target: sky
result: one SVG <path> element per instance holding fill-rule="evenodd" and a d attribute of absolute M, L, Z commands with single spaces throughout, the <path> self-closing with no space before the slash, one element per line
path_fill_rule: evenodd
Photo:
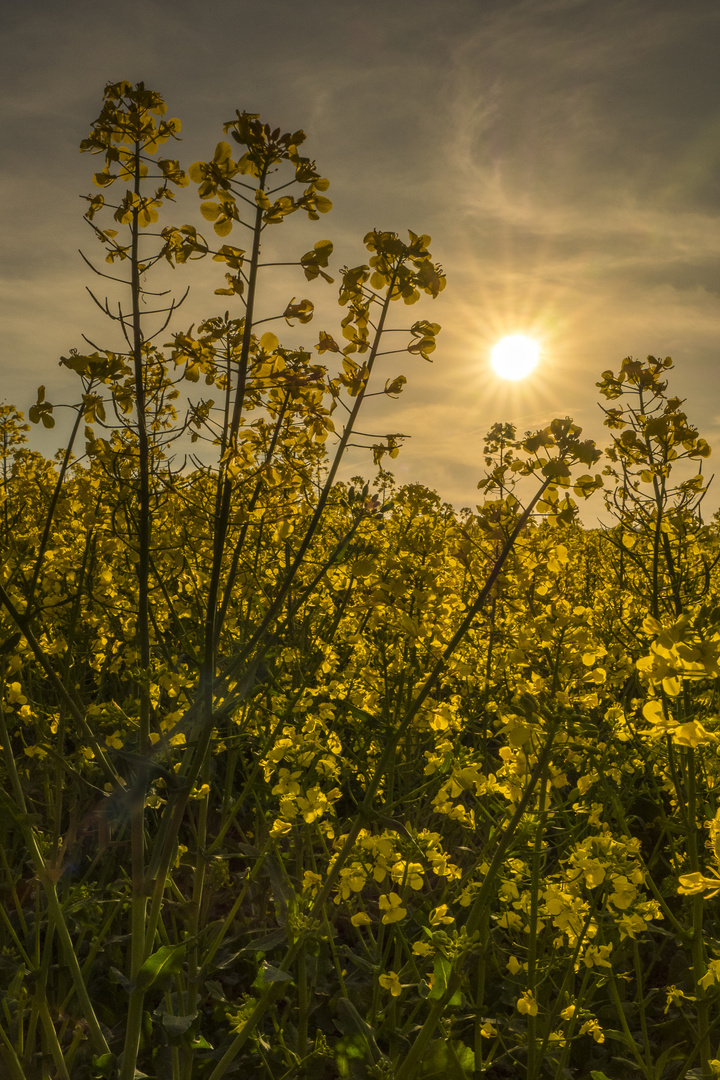
<path fill-rule="evenodd" d="M 332 269 L 367 261 L 361 238 L 374 228 L 430 234 L 432 256 L 447 273 L 447 288 L 438 299 L 407 310 L 442 325 L 432 365 L 406 354 L 387 358 L 387 378 L 405 374 L 408 384 L 399 400 L 373 399 L 361 429 L 410 435 L 392 469 L 400 483 L 424 483 L 459 508 L 477 503 L 484 433 L 497 421 L 512 422 L 521 432 L 545 426 L 553 416 L 570 416 L 603 445 L 607 444 L 595 383 L 626 356 L 671 355 L 676 363 L 669 387 L 685 400 L 689 418 L 720 455 L 720 75 L 720 6 L 712 0 L 425 0 L 202 0 L 125 0 L 120 6 L 97 0 L 28 0 L 2 15 L 1 116 L 0 399 L 27 411 L 41 382 L 52 401 L 74 401 L 77 386 L 57 361 L 72 347 L 84 350 L 83 333 L 111 348 L 120 346 L 85 290 L 97 285 L 77 249 L 94 258 L 100 251 L 81 215 L 97 161 L 77 149 L 100 110 L 105 83 L 125 79 L 158 90 L 182 125 L 183 142 L 174 149 L 184 166 L 211 158 L 225 122 L 244 109 L 287 131 L 306 130 L 304 149 L 329 181 L 334 210 L 317 222 L 291 220 L 276 236 L 296 257 L 321 238 L 335 243 Z M 279 291 L 312 299 L 318 312 L 312 325 L 277 331 L 286 346 L 313 345 L 319 329 L 337 333 L 341 313 L 334 289 L 282 271 L 263 297 L 269 311 Z M 489 368 L 489 348 L 508 333 L 525 333 L 540 340 L 544 356 L 533 375 L 518 383 L 503 382 Z M 201 267 L 187 279 L 192 291 L 174 326 L 179 330 L 228 306 L 215 295 L 217 269 Z M 355 452 L 346 469 L 372 475 L 371 461 Z M 59 443 L 56 431 L 32 438 L 47 454 Z M 182 220 L 201 221 L 193 201 L 177 206 Z M 720 505 L 720 479 L 707 505 Z M 179 270 L 173 282 L 181 292 L 186 280 Z"/>

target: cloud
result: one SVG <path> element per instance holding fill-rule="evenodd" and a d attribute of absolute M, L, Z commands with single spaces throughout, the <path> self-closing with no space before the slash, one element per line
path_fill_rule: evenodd
<path fill-rule="evenodd" d="M 698 380 L 715 390 L 717 353 L 720 234 L 719 138 L 720 101 L 713 73 L 720 26 L 720 13 L 699 2 L 678 8 L 665 3 L 525 3 L 494 5 L 488 17 L 458 41 L 442 89 L 447 122 L 436 159 L 433 185 L 445 208 L 439 233 L 451 251 L 447 319 L 454 335 L 453 354 L 481 358 L 500 335 L 519 330 L 532 331 L 544 341 L 548 359 L 533 391 L 561 413 L 565 408 L 601 438 L 593 386 L 601 370 L 616 365 L 623 355 L 673 352 L 679 363 L 672 385 L 689 396 L 688 408 L 710 439 L 720 434 L 706 394 L 697 394 Z M 440 407 L 456 431 L 471 429 L 447 398 Z M 523 404 L 506 396 L 509 420 L 522 416 Z"/>
<path fill-rule="evenodd" d="M 84 0 L 60 7 L 44 0 L 13 12 L 5 50 L 2 195 L 9 212 L 3 238 L 8 256 L 1 283 L 7 346 L 4 393 L 24 403 L 39 382 L 57 378 L 57 357 L 86 332 L 100 335 L 99 319 L 84 291 L 91 275 L 73 252 L 81 246 L 94 254 L 77 195 L 88 190 L 92 162 L 76 148 L 99 109 L 102 87 L 109 78 L 141 79 L 161 91 L 183 125 L 182 160 L 210 156 L 234 108 L 246 108 L 290 129 L 303 126 L 309 135 L 305 148 L 330 179 L 334 213 L 316 225 L 283 227 L 273 239 L 298 252 L 325 236 L 336 242 L 335 266 L 363 262 L 362 235 L 374 226 L 431 233 L 433 254 L 448 272 L 448 288 L 434 305 L 397 313 L 401 325 L 425 316 L 444 324 L 432 367 L 409 357 L 388 358 L 410 381 L 400 401 L 372 406 L 365 430 L 407 431 L 412 437 L 393 466 L 402 479 L 423 481 L 460 506 L 472 502 L 481 464 L 483 433 L 497 420 L 511 420 L 523 431 L 566 413 L 602 437 L 594 385 L 600 373 L 629 353 L 670 352 L 678 359 L 677 386 L 706 437 L 720 437 L 720 409 L 715 401 L 720 251 L 720 92 L 716 77 L 720 9 L 699 0 L 522 0 L 368 0 L 360 7 L 323 0 L 240 0 L 235 4 L 178 0 L 171 8 L 154 0 L 127 0 L 121 19 L 111 7 Z M 545 360 L 535 379 L 511 389 L 489 375 L 485 355 L 499 335 L 518 330 L 532 331 L 544 342 Z M 312 296 L 319 310 L 314 325 L 287 332 L 288 344 L 308 343 L 319 327 L 334 330 L 339 312 L 333 289 L 310 291 L 286 274 L 264 294 L 268 312 L 280 293 Z M 216 309 L 214 275 L 199 268 L 180 326 Z M 177 208 L 184 221 L 196 211 Z"/>

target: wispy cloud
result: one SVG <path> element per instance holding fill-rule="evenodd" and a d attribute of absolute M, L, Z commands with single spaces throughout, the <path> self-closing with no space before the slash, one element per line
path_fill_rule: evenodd
<path fill-rule="evenodd" d="M 307 148 L 331 179 L 335 213 L 312 228 L 281 230 L 292 248 L 326 235 L 336 242 L 337 262 L 357 263 L 365 256 L 359 239 L 371 227 L 420 229 L 433 235 L 432 251 L 448 272 L 447 292 L 421 312 L 444 325 L 432 367 L 409 356 L 388 359 L 393 374 L 407 374 L 408 388 L 397 403 L 375 400 L 365 428 L 413 435 L 395 465 L 399 479 L 423 481 L 459 505 L 471 504 L 481 467 L 483 434 L 496 419 L 513 420 L 522 431 L 567 413 L 601 437 L 594 382 L 627 353 L 670 352 L 678 359 L 677 388 L 706 436 L 720 440 L 720 387 L 716 373 L 720 280 L 720 89 L 716 78 L 720 9 L 702 0 L 516 0 L 367 0 L 361 7 L 325 1 L 274 0 L 271 26 L 267 0 L 194 3 L 127 0 L 122 21 L 110 7 L 85 0 L 67 6 L 36 0 L 13 14 L 5 47 L 2 192 L 6 260 L 0 271 L 5 353 L 3 394 L 25 404 L 38 382 L 60 381 L 57 356 L 101 328 L 84 290 L 89 273 L 73 252 L 88 243 L 77 195 L 87 190 L 91 161 L 77 154 L 109 78 L 143 79 L 164 93 L 172 114 L 183 117 L 183 160 L 211 155 L 223 121 L 239 106 L 309 133 Z M 486 353 L 497 336 L 520 328 L 538 334 L 546 354 L 537 375 L 520 385 L 502 384 L 487 371 Z M 210 273 L 201 270 L 184 315 L 188 322 L 215 304 Z M 338 306 L 318 289 L 319 324 L 333 328 Z M 291 344 L 302 339 L 299 327 L 287 335 Z M 421 313 L 397 312 L 408 323 Z M 275 288 L 297 289 L 288 278 Z"/>

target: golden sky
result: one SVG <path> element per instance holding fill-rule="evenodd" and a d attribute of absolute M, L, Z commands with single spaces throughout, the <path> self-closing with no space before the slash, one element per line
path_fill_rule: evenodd
<path fill-rule="evenodd" d="M 141 80 L 164 95 L 170 114 L 183 122 L 182 164 L 211 157 L 224 121 L 243 108 L 286 130 L 306 129 L 305 151 L 330 180 L 334 210 L 326 219 L 283 227 L 276 237 L 299 255 L 320 238 L 334 240 L 334 269 L 364 261 L 363 234 L 373 228 L 429 233 L 449 281 L 444 294 L 415 314 L 443 324 L 432 366 L 412 356 L 388 357 L 387 377 L 404 374 L 409 382 L 400 400 L 375 405 L 362 430 L 401 431 L 411 436 L 393 467 L 400 482 L 424 482 L 457 506 L 473 505 L 482 468 L 482 436 L 498 420 L 515 422 L 521 431 L 545 425 L 554 415 L 571 415 L 589 434 L 603 439 L 595 382 L 626 355 L 671 354 L 677 363 L 671 384 L 705 437 L 720 450 L 719 302 L 720 210 L 720 6 L 699 0 L 512 0 L 368 0 L 352 5 L 330 0 L 126 1 L 120 6 L 80 0 L 34 0 L 4 17 L 2 141 L 3 249 L 0 277 L 3 398 L 26 410 L 42 382 L 51 400 L 72 400 L 76 386 L 57 362 L 71 347 L 83 348 L 82 332 L 113 347 L 113 328 L 103 324 L 84 288 L 92 280 L 76 249 L 95 254 L 79 196 L 90 191 L 93 160 L 76 150 L 101 106 L 102 89 L 108 80 Z M 268 311 L 280 291 L 311 297 L 319 311 L 313 324 L 280 332 L 285 345 L 311 345 L 320 329 L 336 332 L 339 311 L 333 291 L 297 276 L 267 285 Z M 537 372 L 521 383 L 502 383 L 488 368 L 488 349 L 506 332 L 536 335 L 545 353 Z M 177 329 L 220 310 L 214 271 L 200 271 Z M 372 473 L 371 463 L 358 458 L 347 469 Z M 178 208 L 185 221 L 198 213 L 190 202 Z"/>

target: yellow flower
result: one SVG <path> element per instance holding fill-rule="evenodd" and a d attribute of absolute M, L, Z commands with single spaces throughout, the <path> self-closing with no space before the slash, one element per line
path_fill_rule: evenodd
<path fill-rule="evenodd" d="M 516 882 L 512 881 L 505 881 L 501 883 L 499 891 L 499 898 L 506 901 L 515 900 L 519 899 L 519 891 Z"/>
<path fill-rule="evenodd" d="M 385 913 L 382 917 L 382 921 L 385 925 L 401 921 L 407 915 L 407 910 L 402 905 L 402 901 L 399 895 L 395 893 L 390 893 L 386 895 L 381 895 L 379 899 L 379 906 Z"/>
<path fill-rule="evenodd" d="M 606 870 L 598 860 L 588 860 L 583 867 L 583 871 L 587 887 L 593 888 L 600 884 L 605 880 L 606 874 Z"/>
<path fill-rule="evenodd" d="M 270 831 L 270 836 L 277 837 L 286 834 L 292 830 L 292 824 L 281 819 L 276 819 L 273 824 Z"/>
<path fill-rule="evenodd" d="M 280 768 L 278 772 L 278 781 L 271 789 L 272 794 L 279 794 L 283 795 L 288 794 L 295 796 L 300 794 L 301 789 L 300 785 L 297 781 L 297 777 L 301 776 L 301 770 L 297 770 L 292 772 L 286 768 Z"/>
<path fill-rule="evenodd" d="M 326 794 L 316 787 L 307 791 L 307 797 L 297 797 L 297 803 L 303 815 L 304 820 L 308 823 L 311 823 L 324 814 L 330 805 Z"/>
<path fill-rule="evenodd" d="M 399 883 L 406 881 L 409 886 L 414 890 L 419 891 L 423 888 L 422 864 L 400 860 L 393 865 L 391 872 L 393 880 Z"/>
<path fill-rule="evenodd" d="M 607 945 L 589 946 L 583 957 L 585 965 L 589 968 L 595 966 L 610 968 L 612 966 L 608 959 L 609 955 L 612 950 L 612 943 Z"/>
<path fill-rule="evenodd" d="M 434 954 L 434 948 L 427 942 L 414 942 L 412 949 L 413 953 L 418 956 L 426 956 Z"/>
<path fill-rule="evenodd" d="M 627 937 L 634 939 L 636 934 L 644 932 L 646 928 L 645 921 L 639 914 L 633 912 L 629 913 L 625 912 L 621 917 L 617 924 L 619 928 L 621 940 L 623 940 Z M 662 918 L 662 914 L 654 916 Z"/>
<path fill-rule="evenodd" d="M 41 747 L 37 746 L 24 747 L 24 754 L 29 757 L 37 756 L 39 760 L 43 760 L 47 756 L 47 752 Z"/>
<path fill-rule="evenodd" d="M 344 867 L 341 871 L 341 879 L 337 887 L 339 895 L 336 899 L 336 903 L 339 903 L 341 899 L 345 900 L 349 898 L 352 892 L 360 892 L 364 887 L 366 880 L 366 874 L 364 869 L 360 863 L 355 862 L 348 867 Z"/>
<path fill-rule="evenodd" d="M 697 721 L 692 721 L 683 724 L 679 724 L 672 732 L 674 742 L 680 745 L 693 747 L 717 741 L 715 737 L 704 728 L 702 724 Z"/>
<path fill-rule="evenodd" d="M 572 1019 L 576 1011 L 576 1007 L 573 1003 L 560 1012 L 561 1017 L 566 1020 Z"/>
<path fill-rule="evenodd" d="M 25 704 L 27 701 L 26 697 L 22 694 L 22 685 L 18 682 L 11 682 L 6 689 L 6 698 L 10 704 Z"/>
<path fill-rule="evenodd" d="M 188 849 L 186 845 L 178 844 L 178 846 L 174 864 L 176 869 L 179 867 L 182 857 L 186 854 Z"/>
<path fill-rule="evenodd" d="M 533 994 L 527 990 L 520 999 L 517 1000 L 517 1008 L 520 1013 L 524 1015 L 537 1016 L 538 1012 L 538 1006 Z"/>
<path fill-rule="evenodd" d="M 679 1006 L 683 1000 L 695 1001 L 696 997 L 687 995 L 673 984 L 667 988 L 666 995 L 666 1005 L 664 1011 L 666 1015 L 671 1005 Z"/>
<path fill-rule="evenodd" d="M 486 1038 L 496 1037 L 498 1033 L 497 1029 L 490 1020 L 485 1020 L 480 1030 L 481 1035 Z"/>
<path fill-rule="evenodd" d="M 318 888 L 322 883 L 323 879 L 321 875 L 311 871 L 307 870 L 303 874 L 302 892 L 309 892 L 312 896 L 316 895 Z"/>
<path fill-rule="evenodd" d="M 352 925 L 357 928 L 364 925 L 369 925 L 372 923 L 372 919 L 364 912 L 357 912 L 350 920 Z"/>
<path fill-rule="evenodd" d="M 399 997 L 402 991 L 402 987 L 400 983 L 398 975 L 395 972 L 391 971 L 386 975 L 381 975 L 379 978 L 379 982 L 382 987 L 390 990 L 391 995 L 394 997 Z"/>
<path fill-rule="evenodd" d="M 512 975 L 514 975 L 522 969 L 522 965 L 514 955 L 509 958 L 506 966 Z"/>
<path fill-rule="evenodd" d="M 629 882 L 625 875 L 619 875 L 613 879 L 613 892 L 609 898 L 614 907 L 619 910 L 625 910 L 630 905 L 637 894 L 637 890 L 633 884 Z"/>
<path fill-rule="evenodd" d="M 451 924 L 454 920 L 453 917 L 447 915 L 448 910 L 448 906 L 443 904 L 433 909 L 430 915 L 429 920 L 431 925 Z"/>
<path fill-rule="evenodd" d="M 707 991 L 710 987 L 720 981 L 720 960 L 714 960 L 709 963 L 707 971 L 698 981 L 703 990 Z"/>
<path fill-rule="evenodd" d="M 605 1036 L 597 1020 L 595 1019 L 591 1019 L 583 1024 L 579 1033 L 580 1035 L 587 1034 L 591 1034 L 594 1040 L 598 1043 L 603 1043 L 605 1040 Z"/>
<path fill-rule="evenodd" d="M 519 915 L 513 912 L 504 912 L 497 921 L 497 926 L 508 929 L 522 929 L 522 920 Z"/>
<path fill-rule="evenodd" d="M 695 895 L 703 893 L 706 899 L 710 899 L 720 893 L 720 878 L 715 877 L 713 878 L 706 877 L 700 873 L 697 872 L 686 875 L 679 876 L 678 893 L 682 895 Z"/>

